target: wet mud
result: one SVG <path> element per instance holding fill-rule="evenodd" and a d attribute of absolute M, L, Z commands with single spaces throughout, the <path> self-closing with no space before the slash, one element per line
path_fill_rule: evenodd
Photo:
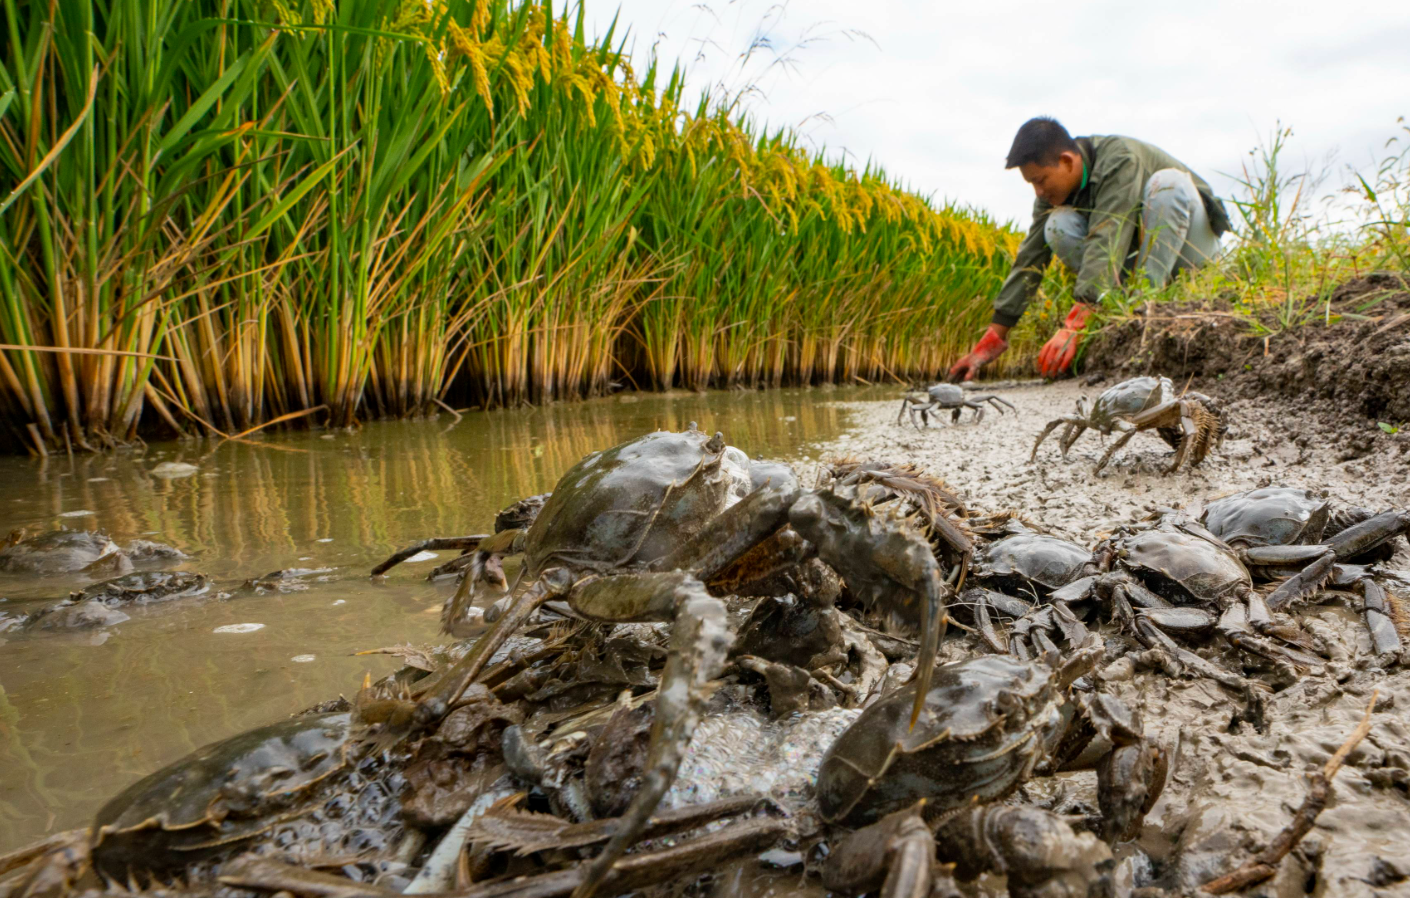
<path fill-rule="evenodd" d="M 1086 353 L 1087 370 L 1119 378 L 1151 373 L 1176 378 L 1194 377 L 1201 390 L 1216 381 L 1223 393 L 1242 396 L 1279 396 L 1343 419 L 1366 418 L 1399 426 L 1410 418 L 1410 280 L 1401 273 L 1381 272 L 1340 283 L 1322 302 L 1307 297 L 1296 304 L 1309 323 L 1284 330 L 1271 312 L 1264 314 L 1267 335 L 1258 334 L 1220 302 L 1155 307 L 1149 316 L 1104 330 L 1091 342 Z"/>
<path fill-rule="evenodd" d="M 1236 720 L 1236 700 L 1212 681 L 1173 678 L 1161 670 L 1142 670 L 1128 654 L 1097 675 L 1104 688 L 1143 711 L 1149 733 L 1173 752 L 1171 778 L 1136 841 L 1119 852 L 1121 895 L 1151 884 L 1185 895 L 1261 848 L 1288 823 L 1307 792 L 1307 774 L 1322 765 L 1355 728 L 1375 694 L 1374 725 L 1335 780 L 1328 808 L 1274 877 L 1242 895 L 1410 895 L 1410 674 L 1400 662 L 1370 662 L 1369 639 L 1351 600 L 1325 594 L 1298 612 L 1307 627 L 1322 636 L 1334 657 L 1325 674 L 1282 684 L 1270 697 L 1263 731 Z M 1090 546 L 1115 529 L 1165 507 L 1193 510 L 1214 497 L 1261 486 L 1280 485 L 1322 490 L 1340 501 L 1377 509 L 1410 507 L 1410 444 L 1337 405 L 1310 404 L 1239 381 L 1204 380 L 1196 386 L 1224 402 L 1231 428 L 1222 447 L 1197 468 L 1166 476 L 1172 453 L 1153 431 L 1135 436 L 1099 476 L 1091 472 L 1108 441 L 1089 430 L 1063 459 L 1051 437 L 1029 462 L 1033 442 L 1045 423 L 1116 381 L 1110 378 L 1090 386 L 1076 381 L 993 390 L 1017 407 L 1017 414 L 989 415 L 980 425 L 896 426 L 897 403 L 854 403 L 852 431 L 825 448 L 826 454 L 907 459 L 942 477 L 971 503 L 987 510 L 1009 509 L 1051 533 Z M 1062 813 L 1084 813 L 1096 806 L 1094 775 L 1077 773 L 1030 781 L 1025 797 Z M 1410 568 L 1410 555 L 1402 540 L 1389 568 Z M 1410 401 L 1410 391 L 1402 387 L 1398 401 Z"/>

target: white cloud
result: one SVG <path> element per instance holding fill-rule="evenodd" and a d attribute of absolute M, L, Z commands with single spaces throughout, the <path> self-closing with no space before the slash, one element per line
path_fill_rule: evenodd
<path fill-rule="evenodd" d="M 1017 125 L 1036 113 L 1055 115 L 1076 134 L 1118 132 L 1157 144 L 1208 178 L 1225 195 L 1249 150 L 1280 121 L 1294 129 L 1290 163 L 1318 167 L 1334 152 L 1339 162 L 1367 167 L 1397 130 L 1397 117 L 1410 114 L 1410 5 L 1401 0 L 1341 0 L 1337 3 L 1187 0 L 1177 12 L 1122 0 L 1089 0 L 1063 4 L 1022 0 L 994 4 L 885 0 L 862 3 L 834 0 L 621 0 L 619 26 L 629 26 L 638 69 L 655 47 L 664 60 L 685 62 L 693 90 L 721 84 L 733 90 L 757 84 L 747 107 L 770 125 L 795 125 L 816 144 L 847 152 L 856 166 L 871 158 L 918 191 L 971 204 L 1026 226 L 1033 196 L 1017 174 L 1001 167 Z M 612 0 L 587 0 L 590 27 L 600 34 L 613 16 Z M 740 57 L 760 34 L 771 44 L 741 69 Z"/>

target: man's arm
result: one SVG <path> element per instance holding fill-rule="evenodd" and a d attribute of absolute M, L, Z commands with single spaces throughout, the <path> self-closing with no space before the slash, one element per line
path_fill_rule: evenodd
<path fill-rule="evenodd" d="M 1084 241 L 1081 266 L 1077 276 L 1074 295 L 1079 301 L 1096 305 L 1104 293 L 1119 286 L 1126 258 L 1132 247 L 1144 186 L 1141 168 L 1135 157 L 1128 152 L 1115 152 L 1114 148 L 1103 155 L 1099 169 L 1092 177 L 1100 179 L 1095 185 L 1087 237 Z"/>
<path fill-rule="evenodd" d="M 1011 327 L 1016 323 L 1036 293 L 1045 269 L 1051 258 L 1051 251 L 1046 242 L 1045 229 L 1048 212 L 1053 207 L 1039 199 L 1034 206 L 1033 222 L 1028 233 L 1020 245 L 1010 272 L 994 302 L 994 311 L 991 323 L 975 347 L 951 367 L 949 377 L 951 381 L 971 381 L 982 367 L 1003 353 L 1008 347 L 1006 336 Z"/>
<path fill-rule="evenodd" d="M 1032 226 L 1018 249 L 1012 268 L 994 302 L 993 324 L 1001 325 L 1006 330 L 1015 325 L 1036 294 L 1045 270 L 1051 259 L 1052 253 L 1046 242 L 1045 229 L 1048 213 L 1052 207 L 1040 200 L 1035 202 Z"/>

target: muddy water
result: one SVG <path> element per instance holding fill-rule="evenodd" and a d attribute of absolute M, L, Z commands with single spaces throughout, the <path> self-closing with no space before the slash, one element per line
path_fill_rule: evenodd
<path fill-rule="evenodd" d="M 461 420 L 374 424 L 356 432 L 290 434 L 237 443 L 156 444 L 144 452 L 40 461 L 0 459 L 0 534 L 14 528 L 103 528 L 120 543 L 139 537 L 169 543 L 193 556 L 182 568 L 204 572 L 216 581 L 211 595 L 131 611 L 132 619 L 104 630 L 0 637 L 0 851 L 88 821 L 102 803 L 124 785 L 215 739 L 266 723 L 357 687 L 364 671 L 378 677 L 398 665 L 387 656 L 353 657 L 356 650 L 435 641 L 443 589 L 422 579 L 434 561 L 402 566 L 381 583 L 368 580 L 367 569 L 396 549 L 427 536 L 486 532 L 497 510 L 520 497 L 548 490 L 563 471 L 583 455 L 657 428 L 681 429 L 694 420 L 752 454 L 801 461 L 841 432 L 848 416 L 834 401 L 889 394 L 813 390 L 744 394 L 625 396 L 551 408 L 468 414 Z M 0 574 L 0 610 L 24 613 L 90 582 L 80 577 L 22 577 Z M 239 587 L 246 578 L 294 567 L 317 570 L 294 589 L 257 594 Z M 163 461 L 196 465 L 192 475 L 168 480 L 151 473 Z"/>

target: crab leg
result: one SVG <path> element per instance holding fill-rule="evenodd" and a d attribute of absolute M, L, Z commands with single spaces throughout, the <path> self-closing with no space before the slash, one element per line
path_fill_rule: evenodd
<path fill-rule="evenodd" d="M 724 602 L 708 594 L 700 581 L 686 572 L 624 574 L 593 580 L 578 588 L 573 606 L 585 615 L 601 619 L 631 621 L 673 619 L 671 651 L 659 685 L 649 751 L 640 786 L 610 841 L 585 870 L 582 881 L 573 892 L 575 898 L 589 898 L 608 875 L 617 859 L 638 839 L 675 777 L 682 758 L 703 711 L 710 691 L 708 683 L 722 671 L 731 640 Z"/>
<path fill-rule="evenodd" d="M 1247 718 L 1257 723 L 1262 720 L 1263 703 L 1257 687 L 1253 682 L 1211 662 L 1179 645 L 1152 622 L 1142 617 L 1135 621 L 1135 630 L 1138 638 L 1149 647 L 1162 652 L 1171 658 L 1175 663 L 1213 680 L 1242 695 L 1245 699 Z"/>
<path fill-rule="evenodd" d="M 1061 456 L 1065 458 L 1072 445 L 1084 434 L 1088 427 L 1085 423 L 1070 423 L 1065 428 L 1059 440 L 1060 452 Z"/>
<path fill-rule="evenodd" d="M 429 550 L 456 550 L 467 551 L 479 545 L 481 541 L 488 538 L 489 534 L 477 534 L 463 537 L 434 537 L 420 541 L 398 551 L 371 570 L 370 576 L 379 576 L 422 551 Z"/>
<path fill-rule="evenodd" d="M 1171 464 L 1165 473 L 1170 474 L 1178 471 L 1189 455 L 1200 435 L 1200 429 L 1195 417 L 1195 407 L 1193 403 L 1181 399 L 1178 404 L 1182 434 L 1177 447 Z M 1161 412 L 1164 407 L 1160 407 L 1136 418 L 1138 428 L 1145 420 L 1156 418 L 1155 412 Z"/>
<path fill-rule="evenodd" d="M 1241 601 L 1230 605 L 1221 616 L 1218 625 L 1219 632 L 1236 648 L 1275 662 L 1290 663 L 1302 669 L 1320 674 L 1324 669 L 1325 663 L 1323 659 L 1269 641 L 1254 634 L 1248 609 Z"/>
<path fill-rule="evenodd" d="M 973 604 L 973 613 L 979 634 L 987 646 L 996 653 L 1006 653 L 1009 648 L 1008 642 L 998 631 L 994 626 L 989 610 L 990 605 L 985 590 L 977 590 L 978 594 Z"/>
<path fill-rule="evenodd" d="M 908 397 L 902 400 L 899 413 L 896 422 L 897 426 L 901 426 L 908 410 L 912 407 Z"/>
<path fill-rule="evenodd" d="M 524 624 L 544 602 L 567 593 L 568 575 L 560 569 L 551 569 L 525 589 L 510 606 L 505 614 L 498 619 L 490 630 L 477 640 L 468 653 L 441 675 L 434 688 L 419 704 L 414 716 L 416 724 L 429 725 L 438 722 L 453 709 L 455 703 L 508 638 Z"/>
<path fill-rule="evenodd" d="M 1035 460 L 1038 449 L 1044 441 L 1059 425 L 1066 424 L 1070 426 L 1086 426 L 1086 419 L 1075 415 L 1065 415 L 1050 421 L 1040 433 L 1030 454 L 1030 462 Z"/>
<path fill-rule="evenodd" d="M 1271 611 L 1281 611 L 1296 601 L 1313 594 L 1324 585 L 1334 572 L 1336 557 L 1335 552 L 1321 546 L 1323 553 L 1296 575 L 1289 578 L 1281 584 L 1268 596 L 1267 605 Z"/>
<path fill-rule="evenodd" d="M 515 529 L 502 531 L 480 541 L 473 553 L 467 569 L 453 596 L 443 607 L 441 620 L 442 632 L 451 633 L 455 624 L 473 603 L 477 585 L 497 574 L 500 582 L 495 584 L 503 588 L 503 574 L 495 560 L 504 555 L 522 553 L 527 531 Z M 487 616 L 487 621 L 493 622 L 494 618 Z"/>
<path fill-rule="evenodd" d="M 1372 640 L 1373 651 L 1378 655 L 1397 653 L 1401 650 L 1402 644 L 1394 621 L 1391 616 L 1391 600 L 1385 589 L 1373 580 L 1367 578 L 1359 581 L 1357 586 L 1363 597 L 1363 615 Z"/>
<path fill-rule="evenodd" d="M 1004 409 L 1000 406 L 1007 406 L 1008 409 L 1017 412 L 1016 407 L 1011 403 L 998 396 L 990 394 L 974 397 L 975 401 L 987 402 L 998 411 L 1001 415 L 1004 414 Z"/>
<path fill-rule="evenodd" d="M 823 868 L 823 884 L 828 891 L 855 894 L 877 891 L 879 884 L 881 898 L 924 898 L 931 894 L 935 847 L 934 839 L 921 813 L 925 802 L 923 798 L 916 805 L 888 815 L 878 822 L 850 834 L 836 845 Z"/>
<path fill-rule="evenodd" d="M 1101 471 L 1114 455 L 1118 451 L 1122 448 L 1139 432 L 1138 428 L 1125 422 L 1117 422 L 1116 426 L 1123 431 L 1118 439 L 1114 441 L 1100 459 L 1094 469 L 1094 473 Z"/>
<path fill-rule="evenodd" d="M 1382 513 L 1342 530 L 1326 541 L 1340 560 L 1345 560 L 1364 553 L 1399 534 L 1410 531 L 1410 512 L 1399 512 L 1392 511 Z"/>
<path fill-rule="evenodd" d="M 704 582 L 709 582 L 724 572 L 751 549 L 788 524 L 788 511 L 800 494 L 799 490 L 765 486 L 750 494 L 706 523 L 692 538 L 679 546 L 675 551 L 653 563 L 650 568 L 657 571 L 688 570 Z"/>
<path fill-rule="evenodd" d="M 818 548 L 819 557 L 840 574 L 854 592 L 877 601 L 899 606 L 909 600 L 920 600 L 922 638 L 915 671 L 916 695 L 910 720 L 913 727 L 925 701 L 938 656 L 939 644 L 946 627 L 946 597 L 950 590 L 927 540 L 917 531 L 900 521 L 892 521 L 837 494 L 822 492 L 802 495 L 789 509 L 789 524 Z M 961 584 L 973 549 L 969 539 L 956 529 L 937 526 L 933 530 L 962 556 L 955 572 Z"/>
<path fill-rule="evenodd" d="M 911 412 L 911 419 L 914 426 L 920 431 L 929 425 L 929 417 L 928 413 L 936 407 L 936 403 L 930 402 L 928 403 L 912 407 Z M 920 419 L 921 424 L 916 424 L 917 415 Z"/>

